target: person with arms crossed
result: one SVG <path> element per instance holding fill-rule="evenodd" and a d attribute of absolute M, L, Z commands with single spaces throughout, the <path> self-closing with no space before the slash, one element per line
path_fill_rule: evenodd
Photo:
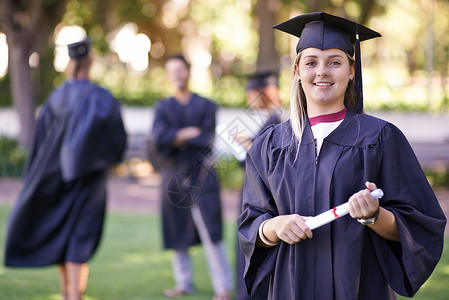
<path fill-rule="evenodd" d="M 162 223 L 164 248 L 174 250 L 173 267 L 173 273 L 175 281 L 175 289 L 164 291 L 166 297 L 176 297 L 194 292 L 192 264 L 188 249 L 199 243 L 203 245 L 208 262 L 209 272 L 215 293 L 214 300 L 226 300 L 230 299 L 232 288 L 232 275 L 222 238 L 222 221 L 219 183 L 217 175 L 212 162 L 213 158 L 212 153 L 215 130 L 217 105 L 209 100 L 191 92 L 188 86 L 190 75 L 190 65 L 182 55 L 178 54 L 167 58 L 165 65 L 167 76 L 175 91 L 174 96 L 162 100 L 157 103 L 153 125 L 152 136 L 158 158 L 157 168 L 162 177 L 161 194 Z"/>

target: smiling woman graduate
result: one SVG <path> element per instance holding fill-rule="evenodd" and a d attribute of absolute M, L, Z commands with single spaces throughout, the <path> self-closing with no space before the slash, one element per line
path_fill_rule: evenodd
<path fill-rule="evenodd" d="M 294 62 L 291 98 L 291 117 L 289 121 L 269 127 L 256 138 L 247 156 L 243 200 L 243 211 L 238 220 L 239 242 L 246 261 L 244 278 L 249 294 L 254 295 L 265 278 L 271 277 L 269 299 L 312 299 L 316 300 L 395 299 L 397 294 L 412 297 L 430 275 L 441 257 L 446 219 L 410 145 L 400 130 L 392 124 L 364 113 L 362 92 L 359 42 L 380 36 L 380 34 L 352 21 L 324 13 L 311 13 L 298 16 L 273 27 L 301 38 L 296 48 L 297 56 Z M 348 201 L 350 217 L 346 216 L 311 231 L 305 222 L 310 218 Z M 384 196 L 377 200 L 369 193 L 378 187 L 384 191 Z"/>

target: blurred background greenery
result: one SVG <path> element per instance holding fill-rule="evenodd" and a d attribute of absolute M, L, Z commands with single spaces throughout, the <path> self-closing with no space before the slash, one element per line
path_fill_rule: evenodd
<path fill-rule="evenodd" d="M 24 168 L 27 155 L 26 150 L 19 146 L 16 140 L 12 138 L 4 137 L 0 137 L 0 177 L 20 177 Z"/>
<path fill-rule="evenodd" d="M 192 62 L 193 72 L 192 89 L 215 99 L 222 106 L 244 106 L 244 87 L 248 75 L 263 65 L 259 41 L 270 32 L 260 26 L 258 7 L 274 13 L 276 23 L 297 14 L 317 10 L 326 11 L 357 20 L 381 33 L 382 38 L 362 44 L 364 87 L 366 104 L 369 109 L 392 109 L 447 112 L 449 101 L 448 95 L 449 37 L 446 33 L 449 25 L 449 0 L 372 0 L 305 0 L 301 1 L 281 0 L 157 0 L 153 1 L 145 0 L 49 0 L 48 2 L 65 2 L 64 13 L 50 36 L 30 60 L 32 81 L 34 85 L 37 103 L 44 101 L 51 90 L 64 81 L 64 74 L 54 68 L 56 40 L 64 28 L 76 26 L 84 29 L 86 34 L 92 38 L 97 59 L 93 73 L 94 80 L 112 91 L 124 105 L 153 105 L 157 99 L 170 93 L 162 67 L 165 56 L 182 51 Z M 279 61 L 280 83 L 286 107 L 289 99 L 290 64 L 293 56 L 292 49 L 296 40 L 282 33 L 275 33 L 275 45 Z M 9 106 L 13 103 L 9 86 L 9 73 L 4 69 L 0 74 L 0 106 Z M 131 50 L 146 48 L 146 62 L 132 61 L 137 55 Z M 140 47 L 132 47 L 139 37 L 147 42 Z M 5 55 L 0 57 L 0 68 L 6 68 Z M 23 5 L 22 11 L 26 14 L 26 1 L 15 1 Z M 2 34 L 0 44 L 6 42 L 6 36 Z"/>

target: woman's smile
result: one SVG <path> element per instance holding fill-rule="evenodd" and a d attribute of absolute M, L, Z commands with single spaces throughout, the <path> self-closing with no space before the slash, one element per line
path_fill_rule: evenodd
<path fill-rule="evenodd" d="M 333 83 L 329 82 L 317 82 L 313 84 L 318 87 L 325 87 L 323 88 L 329 87 L 333 85 Z"/>

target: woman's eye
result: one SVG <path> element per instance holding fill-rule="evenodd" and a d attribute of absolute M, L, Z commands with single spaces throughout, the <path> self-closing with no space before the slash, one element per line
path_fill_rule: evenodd
<path fill-rule="evenodd" d="M 316 62 L 312 61 L 308 61 L 310 62 L 306 62 L 306 66 L 312 66 L 316 65 Z"/>
<path fill-rule="evenodd" d="M 338 66 L 342 64 L 338 61 L 332 61 L 330 64 L 334 66 Z"/>

